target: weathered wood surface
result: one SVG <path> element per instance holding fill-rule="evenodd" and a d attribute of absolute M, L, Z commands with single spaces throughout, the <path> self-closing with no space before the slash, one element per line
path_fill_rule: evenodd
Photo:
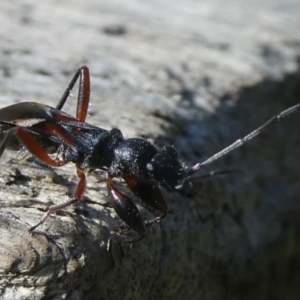
<path fill-rule="evenodd" d="M 21 101 L 35 101 L 54 106 L 77 67 L 85 63 L 91 68 L 92 92 L 89 122 L 107 128 L 117 126 L 128 136 L 147 137 L 160 145 L 174 144 L 189 165 L 204 159 L 250 131 L 278 112 L 300 101 L 299 77 L 300 37 L 300 2 L 291 0 L 257 1 L 147 1 L 17 1 L 1 0 L 0 5 L 0 107 Z M 26 230 L 38 221 L 49 205 L 67 200 L 77 183 L 73 165 L 57 169 L 45 168 L 31 162 L 22 163 L 11 159 L 13 153 L 7 151 L 1 160 L 0 197 L 0 271 L 0 299 L 296 299 L 300 297 L 300 234 L 299 230 L 300 196 L 300 160 L 299 115 L 269 130 L 264 135 L 211 166 L 212 170 L 234 167 L 242 171 L 225 176 L 196 182 L 188 195 L 166 193 L 171 212 L 162 223 L 151 228 L 146 239 L 133 245 L 113 245 L 110 253 L 106 251 L 109 230 L 118 228 L 120 222 L 109 205 L 105 187 L 96 176 L 89 176 L 86 201 L 50 217 L 32 237 Z M 75 96 L 65 110 L 74 113 Z"/>

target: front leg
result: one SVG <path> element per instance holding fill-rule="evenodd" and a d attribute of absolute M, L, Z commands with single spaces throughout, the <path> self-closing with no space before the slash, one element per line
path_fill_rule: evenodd
<path fill-rule="evenodd" d="M 138 233 L 142 238 L 146 232 L 143 220 L 140 213 L 138 209 L 131 199 L 126 195 L 119 190 L 115 185 L 113 181 L 113 177 L 109 175 L 107 182 L 108 193 L 112 201 L 113 206 L 117 214 L 130 228 Z"/>
<path fill-rule="evenodd" d="M 128 186 L 135 195 L 145 203 L 151 207 L 163 213 L 163 215 L 152 220 L 147 222 L 146 225 L 150 225 L 159 221 L 166 216 L 168 208 L 167 204 L 162 193 L 160 189 L 156 183 L 150 180 L 141 179 L 135 175 L 128 175 L 124 177 L 124 181 L 125 180 Z"/>

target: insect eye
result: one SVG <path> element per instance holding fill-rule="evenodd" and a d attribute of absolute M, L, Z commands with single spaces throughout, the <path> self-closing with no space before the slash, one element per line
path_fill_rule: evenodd
<path fill-rule="evenodd" d="M 146 166 L 147 170 L 151 172 L 153 171 L 153 165 L 150 163 L 149 162 Z"/>

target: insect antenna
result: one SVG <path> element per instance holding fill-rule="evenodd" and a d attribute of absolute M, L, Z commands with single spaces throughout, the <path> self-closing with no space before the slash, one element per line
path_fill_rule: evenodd
<path fill-rule="evenodd" d="M 276 123 L 281 121 L 287 117 L 300 111 L 300 104 L 291 107 L 283 111 L 279 114 L 274 116 L 271 118 L 265 123 L 244 137 L 235 141 L 235 142 L 230 145 L 222 150 L 213 155 L 209 158 L 202 162 L 200 162 L 194 165 L 191 169 L 187 171 L 186 176 L 187 179 L 183 181 L 185 182 L 188 181 L 191 175 L 195 174 L 198 171 L 203 167 L 208 165 L 229 153 L 234 150 L 242 146 L 247 142 L 255 137 L 265 130 L 267 128 Z"/>
<path fill-rule="evenodd" d="M 210 179 L 216 176 L 223 175 L 225 175 L 238 172 L 242 172 L 241 170 L 234 168 L 229 168 L 231 169 L 227 169 L 213 170 L 202 174 L 198 174 L 194 176 L 190 177 L 189 177 L 187 181 L 194 181 L 199 179 L 203 179 L 207 178 Z"/>

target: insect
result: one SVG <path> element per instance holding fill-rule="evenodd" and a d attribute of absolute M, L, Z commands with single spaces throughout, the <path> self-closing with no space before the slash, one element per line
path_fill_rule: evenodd
<path fill-rule="evenodd" d="M 15 147 L 16 143 L 20 143 L 32 154 L 44 163 L 50 166 L 59 167 L 71 162 L 75 164 L 79 180 L 73 198 L 63 204 L 51 206 L 39 222 L 28 230 L 31 232 L 43 223 L 49 215 L 83 199 L 86 189 L 86 173 L 90 170 L 100 169 L 107 173 L 106 182 L 108 193 L 116 213 L 125 224 L 141 238 L 145 236 L 147 225 L 157 222 L 166 216 L 168 207 L 161 190 L 162 186 L 170 190 L 180 190 L 185 183 L 189 182 L 198 171 L 221 157 L 238 148 L 259 134 L 265 129 L 275 123 L 287 117 L 300 111 L 300 103 L 271 118 L 261 126 L 250 133 L 204 161 L 200 162 L 189 168 L 179 159 L 178 153 L 174 147 L 170 146 L 159 148 L 147 140 L 140 138 L 124 138 L 121 131 L 116 128 L 109 130 L 94 126 L 86 122 L 90 96 L 90 80 L 89 69 L 85 66 L 81 66 L 76 72 L 55 108 L 40 103 L 30 102 L 24 102 L 8 106 L 0 109 L 0 124 L 3 138 L 0 147 L 0 158 L 5 149 Z M 115 178 L 121 178 L 134 195 L 149 206 L 159 211 L 161 215 L 150 221 L 145 222 L 133 200 L 116 182 Z M 68 114 L 62 110 L 78 79 L 79 83 L 76 118 Z M 51 155 L 54 150 L 55 156 Z"/>

